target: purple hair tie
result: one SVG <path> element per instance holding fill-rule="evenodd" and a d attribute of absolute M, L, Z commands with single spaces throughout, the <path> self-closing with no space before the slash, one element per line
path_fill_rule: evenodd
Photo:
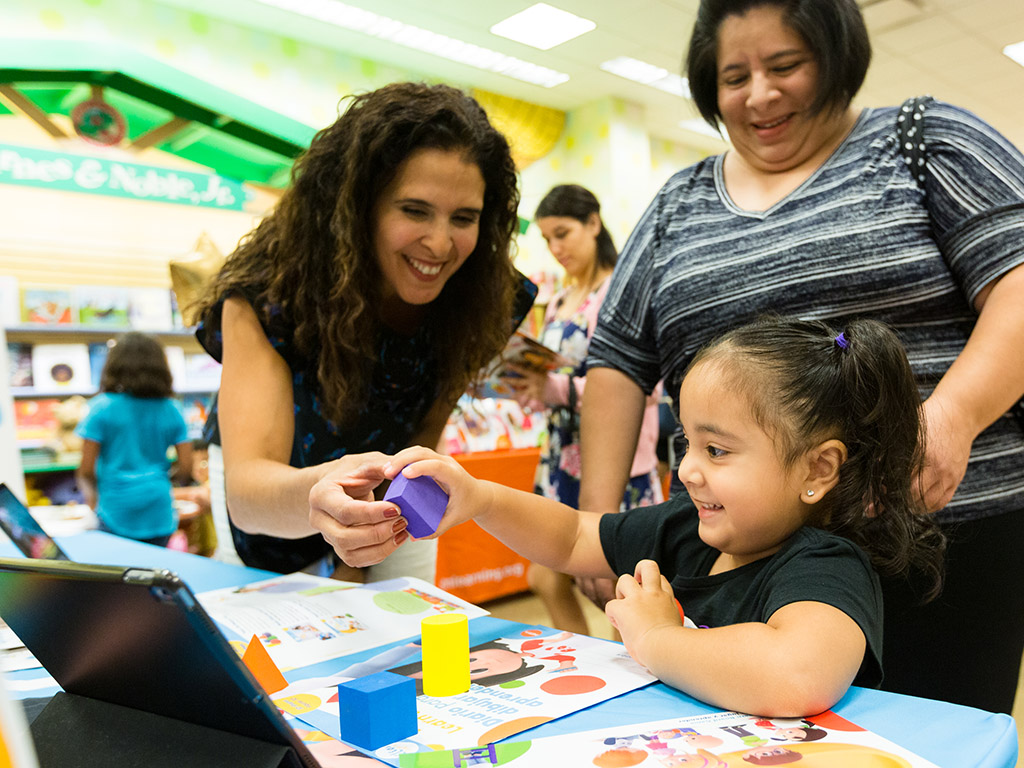
<path fill-rule="evenodd" d="M 840 333 L 834 338 L 835 343 L 840 349 L 846 351 L 849 347 L 849 342 L 846 338 L 844 333 Z"/>

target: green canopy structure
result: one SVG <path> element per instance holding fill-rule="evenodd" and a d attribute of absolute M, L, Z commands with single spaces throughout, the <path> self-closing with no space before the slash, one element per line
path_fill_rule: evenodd
<path fill-rule="evenodd" d="M 153 147 L 202 165 L 228 178 L 280 188 L 287 184 L 293 160 L 308 147 L 316 129 L 123 46 L 69 41 L 0 39 L 0 114 L 21 114 L 58 139 L 68 134 L 49 117 L 54 114 L 69 116 L 78 104 L 99 96 L 123 115 L 127 130 L 119 146 L 131 150 Z"/>

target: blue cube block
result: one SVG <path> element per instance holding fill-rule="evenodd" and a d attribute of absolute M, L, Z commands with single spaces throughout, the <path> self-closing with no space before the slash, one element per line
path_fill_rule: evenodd
<path fill-rule="evenodd" d="M 340 730 L 342 740 L 367 750 L 374 750 L 417 733 L 416 686 L 412 678 L 389 672 L 381 672 L 338 684 L 338 698 L 340 714 Z"/>

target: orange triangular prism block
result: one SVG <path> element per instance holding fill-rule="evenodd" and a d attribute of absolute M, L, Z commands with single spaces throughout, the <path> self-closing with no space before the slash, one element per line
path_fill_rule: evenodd
<path fill-rule="evenodd" d="M 245 665 L 268 694 L 272 694 L 287 687 L 288 683 L 257 636 L 253 635 L 247 648 L 243 655 L 242 659 Z"/>

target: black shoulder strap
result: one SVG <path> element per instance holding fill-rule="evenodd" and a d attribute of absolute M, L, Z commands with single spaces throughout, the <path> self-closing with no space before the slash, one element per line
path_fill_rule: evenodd
<path fill-rule="evenodd" d="M 926 106 L 932 100 L 932 96 L 922 96 L 909 99 L 900 107 L 897 119 L 898 138 L 900 145 L 900 151 L 916 182 L 923 187 L 925 179 L 924 173 L 926 161 L 925 150 L 924 124 L 923 117 Z"/>

